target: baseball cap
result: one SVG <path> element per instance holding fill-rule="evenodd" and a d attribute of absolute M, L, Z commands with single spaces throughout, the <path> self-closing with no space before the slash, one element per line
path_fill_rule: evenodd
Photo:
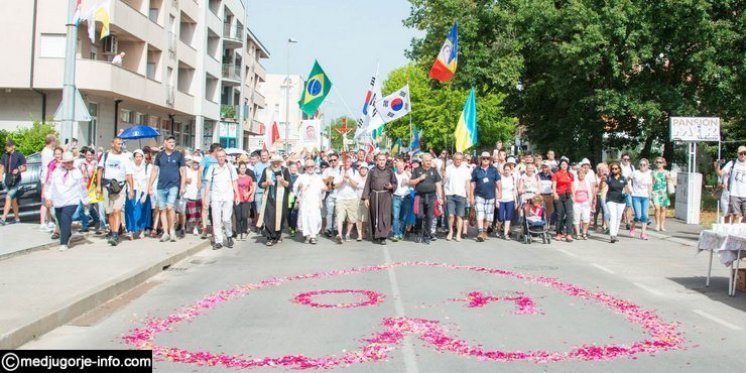
<path fill-rule="evenodd" d="M 480 157 L 483 158 L 491 158 L 491 157 L 490 153 L 485 151 L 486 152 L 482 152 Z"/>

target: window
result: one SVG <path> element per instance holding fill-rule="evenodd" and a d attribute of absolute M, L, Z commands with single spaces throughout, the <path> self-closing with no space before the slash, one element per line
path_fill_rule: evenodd
<path fill-rule="evenodd" d="M 136 116 L 136 124 L 141 125 L 147 124 L 147 114 L 139 113 L 137 113 Z"/>
<path fill-rule="evenodd" d="M 103 51 L 104 53 L 113 54 L 117 54 L 118 52 L 118 40 L 116 36 L 114 35 L 109 35 L 103 39 Z"/>
<path fill-rule="evenodd" d="M 131 112 L 130 110 L 122 109 L 120 111 L 120 121 L 124 123 L 132 123 Z"/>
<path fill-rule="evenodd" d="M 66 34 L 42 34 L 40 40 L 40 57 L 57 58 L 64 58 L 65 52 L 66 38 Z"/>

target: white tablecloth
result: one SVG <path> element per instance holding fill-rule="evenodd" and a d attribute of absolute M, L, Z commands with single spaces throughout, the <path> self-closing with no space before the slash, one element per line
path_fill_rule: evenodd
<path fill-rule="evenodd" d="M 740 258 L 746 258 L 746 237 L 720 233 L 710 230 L 705 230 L 700 233 L 697 249 L 698 251 L 710 251 L 717 252 L 719 255 L 720 262 L 726 266 L 730 266 L 739 256 L 740 251 Z"/>

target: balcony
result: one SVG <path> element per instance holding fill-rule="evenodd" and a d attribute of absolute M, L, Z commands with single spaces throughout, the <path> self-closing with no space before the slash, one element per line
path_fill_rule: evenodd
<path fill-rule="evenodd" d="M 256 59 L 253 63 L 254 68 L 254 72 L 260 82 L 266 82 L 266 70 L 264 66 L 257 60 Z"/>
<path fill-rule="evenodd" d="M 222 75 L 223 79 L 227 80 L 226 83 L 234 83 L 236 85 L 240 84 L 241 78 L 241 70 L 240 65 L 229 63 L 223 63 L 222 68 Z"/>
<path fill-rule="evenodd" d="M 265 96 L 258 91 L 254 89 L 253 96 L 253 103 L 259 107 L 263 109 L 264 108 L 266 108 L 266 101 Z"/>
<path fill-rule="evenodd" d="M 237 120 L 239 116 L 239 107 L 235 105 L 221 105 L 221 118 L 224 119 L 230 119 Z"/>
<path fill-rule="evenodd" d="M 242 43 L 243 28 L 241 25 L 237 25 L 234 27 L 229 23 L 224 23 L 223 30 L 224 48 L 241 48 L 243 44 Z"/>
<path fill-rule="evenodd" d="M 252 135 L 259 135 L 263 134 L 264 128 L 264 124 L 256 119 L 252 119 L 250 122 L 246 122 L 244 126 L 244 130 L 249 132 L 251 136 Z M 246 125 L 250 124 L 250 126 Z"/>

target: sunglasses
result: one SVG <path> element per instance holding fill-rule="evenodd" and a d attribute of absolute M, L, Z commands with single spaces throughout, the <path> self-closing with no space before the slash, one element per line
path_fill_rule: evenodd
<path fill-rule="evenodd" d="M 337 162 L 337 159 L 330 159 L 330 162 Z"/>
<path fill-rule="evenodd" d="M 619 168 L 617 167 L 611 167 L 611 170 L 619 170 Z"/>
<path fill-rule="evenodd" d="M 737 154 L 739 155 L 746 155 L 746 152 L 741 152 L 739 153 Z"/>
<path fill-rule="evenodd" d="M 629 158 L 624 158 L 621 160 L 628 161 L 631 159 Z"/>
<path fill-rule="evenodd" d="M 662 164 L 665 162 L 659 161 L 654 162 L 657 164 Z"/>

